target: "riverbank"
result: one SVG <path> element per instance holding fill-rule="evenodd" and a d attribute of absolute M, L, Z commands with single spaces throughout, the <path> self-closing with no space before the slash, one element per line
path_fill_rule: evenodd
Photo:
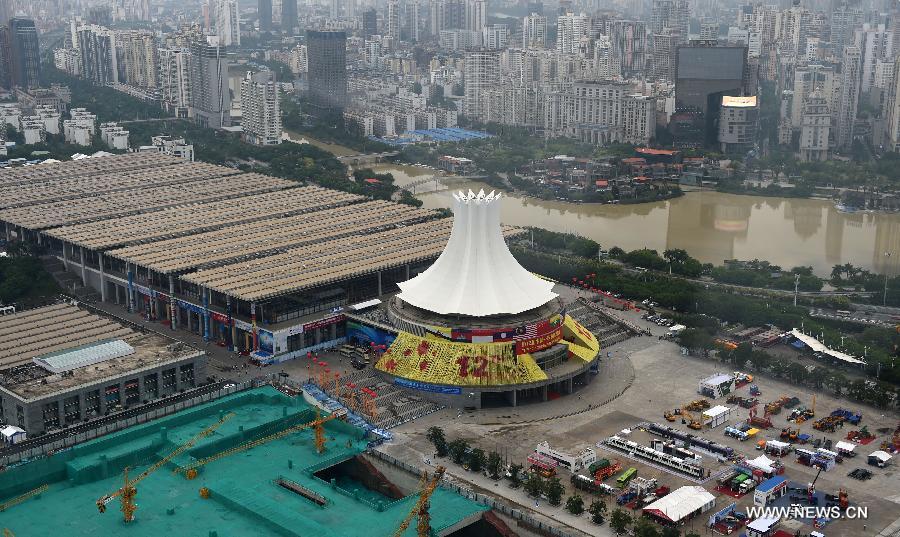
<path fill-rule="evenodd" d="M 817 275 L 828 278 L 834 265 L 850 263 L 873 272 L 900 275 L 900 213 L 842 212 L 829 200 L 724 193 L 709 190 L 689 191 L 674 199 L 634 204 L 606 204 L 572 203 L 528 197 L 503 189 L 506 194 L 501 217 L 504 223 L 524 227 L 532 226 L 565 233 L 574 233 L 596 241 L 606 249 L 616 245 L 628 251 L 647 247 L 659 251 L 679 247 L 704 263 L 722 264 L 727 259 L 765 259 L 782 267 L 811 266 Z M 433 168 L 391 163 L 372 165 L 376 173 L 393 173 L 396 186 L 403 188 L 416 182 L 415 195 L 422 200 L 425 208 L 446 209 L 453 206 L 448 190 L 467 189 L 498 189 L 486 183 L 439 175 Z M 334 144 L 325 144 L 305 136 L 295 135 L 331 152 L 351 149 Z M 437 176 L 434 181 L 422 181 Z"/>

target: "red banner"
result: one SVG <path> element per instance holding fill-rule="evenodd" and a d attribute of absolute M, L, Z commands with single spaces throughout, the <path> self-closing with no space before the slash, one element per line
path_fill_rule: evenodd
<path fill-rule="evenodd" d="M 516 341 L 516 355 L 527 354 L 545 349 L 559 342 L 562 338 L 562 327 L 558 326 L 552 331 L 540 336 L 528 339 L 520 340 Z"/>
<path fill-rule="evenodd" d="M 344 320 L 344 315 L 342 314 L 332 316 L 309 323 L 303 324 L 303 332 L 305 332 L 338 323 Z"/>

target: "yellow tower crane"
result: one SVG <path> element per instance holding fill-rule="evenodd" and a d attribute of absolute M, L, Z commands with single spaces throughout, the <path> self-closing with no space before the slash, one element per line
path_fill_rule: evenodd
<path fill-rule="evenodd" d="M 202 459 L 197 460 L 182 467 L 175 469 L 174 473 L 184 473 L 187 479 L 194 479 L 197 475 L 198 468 L 225 457 L 245 451 L 311 427 L 315 427 L 315 444 L 318 452 L 322 453 L 325 448 L 324 424 L 339 416 L 335 414 L 331 414 L 322 418 L 317 411 L 316 419 L 310 422 L 301 424 L 284 430 L 237 446 Z"/>
<path fill-rule="evenodd" d="M 430 537 L 430 523 L 429 504 L 430 498 L 436 489 L 446 470 L 444 466 L 438 466 L 430 480 L 429 480 L 427 472 L 423 473 L 422 478 L 422 488 L 419 498 L 416 503 L 398 527 L 393 536 L 394 537 L 400 537 L 409 526 L 413 518 L 418 516 L 417 527 L 417 537 Z"/>
<path fill-rule="evenodd" d="M 0 513 L 31 498 L 40 494 L 48 489 L 50 485 L 44 484 L 19 496 L 11 499 L 4 503 L 0 504 Z"/>
<path fill-rule="evenodd" d="M 191 448 L 200 440 L 210 435 L 220 426 L 233 416 L 233 413 L 228 413 L 215 423 L 204 429 L 184 444 L 180 446 L 133 479 L 129 479 L 129 467 L 124 468 L 124 485 L 119 489 L 98 499 L 96 503 L 99 512 L 103 514 L 106 510 L 106 505 L 115 498 L 119 497 L 121 502 L 121 510 L 126 523 L 133 522 L 137 505 L 133 502 L 137 492 L 136 485 L 183 452 Z"/>

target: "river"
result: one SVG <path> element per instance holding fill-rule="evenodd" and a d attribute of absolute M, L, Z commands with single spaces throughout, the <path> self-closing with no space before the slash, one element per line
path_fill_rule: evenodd
<path fill-rule="evenodd" d="M 504 223 L 519 226 L 535 226 L 562 232 L 573 232 L 597 241 L 606 249 L 616 246 L 629 250 L 645 247 L 661 251 L 668 248 L 682 248 L 701 261 L 720 264 L 727 259 L 763 259 L 786 268 L 811 265 L 819 276 L 828 276 L 835 264 L 850 263 L 879 273 L 900 274 L 900 214 L 871 212 L 844 213 L 837 210 L 831 202 L 807 199 L 747 196 L 703 191 L 689 193 L 673 200 L 631 205 L 576 204 L 542 200 L 510 194 L 503 204 L 501 218 Z M 416 187 L 416 194 L 427 208 L 451 207 L 450 189 L 490 189 L 486 184 L 443 177 Z M 433 169 L 405 165 L 381 164 L 373 167 L 377 172 L 392 172 L 399 187 L 436 175 Z"/>

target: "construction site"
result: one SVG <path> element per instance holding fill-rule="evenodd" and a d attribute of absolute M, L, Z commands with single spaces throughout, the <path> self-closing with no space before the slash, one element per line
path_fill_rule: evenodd
<path fill-rule="evenodd" d="M 363 454 L 370 440 L 365 432 L 268 386 L 248 390 L 27 463 L 0 473 L 0 526 L 15 535 L 60 535 L 83 536 L 114 535 L 233 535 L 328 536 L 421 535 L 416 526 L 423 524 L 421 499 L 427 490 L 424 525 L 438 535 L 467 535 L 465 528 L 481 522 L 488 508 L 440 486 L 440 471 L 421 479 Z"/>

